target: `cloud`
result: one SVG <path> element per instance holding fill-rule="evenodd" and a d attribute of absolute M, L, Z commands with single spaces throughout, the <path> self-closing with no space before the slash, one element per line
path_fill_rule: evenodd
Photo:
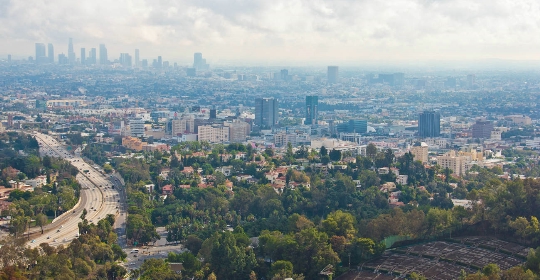
<path fill-rule="evenodd" d="M 208 60 L 307 60 L 330 61 L 385 59 L 389 60 L 502 58 L 507 59 L 539 59 L 540 35 L 540 2 L 531 0 L 518 1 L 508 0 L 319 0 L 185 0 L 181 1 L 161 0 L 72 1 L 68 0 L 14 1 L 0 0 L 0 46 L 0 52 L 27 55 L 33 54 L 34 42 L 54 43 L 57 50 L 67 49 L 67 38 L 72 37 L 76 45 L 90 47 L 106 42 L 112 54 L 140 48 L 142 56 L 163 56 L 173 59 L 190 60 L 194 51 L 203 51 Z"/>

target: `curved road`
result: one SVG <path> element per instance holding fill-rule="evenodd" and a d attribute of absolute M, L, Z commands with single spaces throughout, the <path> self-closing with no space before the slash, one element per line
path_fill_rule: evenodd
<path fill-rule="evenodd" d="M 66 212 L 44 228 L 45 232 L 42 236 L 40 230 L 34 234 L 34 239 L 28 243 L 31 247 L 35 247 L 42 243 L 47 243 L 52 246 L 57 246 L 61 244 L 67 244 L 79 234 L 78 229 L 78 225 L 83 209 L 87 209 L 88 213 L 86 219 L 92 223 L 96 223 L 101 219 L 105 218 L 109 213 L 115 215 L 117 220 L 115 224 L 119 236 L 124 233 L 125 223 L 125 212 L 122 206 L 124 199 L 123 188 L 118 180 L 111 180 L 88 164 L 84 162 L 82 158 L 69 154 L 55 139 L 47 135 L 37 133 L 33 133 L 40 146 L 40 152 L 42 156 L 46 155 L 63 158 L 71 162 L 80 172 L 76 177 L 81 186 L 80 202 L 75 208 Z"/>

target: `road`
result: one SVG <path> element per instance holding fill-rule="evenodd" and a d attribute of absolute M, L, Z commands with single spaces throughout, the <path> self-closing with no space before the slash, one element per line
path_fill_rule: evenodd
<path fill-rule="evenodd" d="M 29 243 L 30 247 L 35 247 L 42 243 L 47 243 L 52 246 L 57 246 L 61 244 L 67 244 L 79 234 L 78 229 L 78 225 L 83 209 L 87 209 L 88 213 L 86 219 L 91 223 L 96 223 L 101 219 L 105 218 L 108 214 L 112 214 L 116 216 L 115 229 L 119 236 L 125 233 L 125 224 L 126 210 L 123 206 L 125 203 L 125 196 L 123 187 L 119 181 L 111 176 L 102 174 L 79 157 L 70 154 L 51 136 L 38 133 L 33 133 L 40 146 L 40 153 L 42 157 L 46 155 L 63 158 L 68 161 L 80 171 L 76 178 L 81 185 L 80 203 L 74 208 L 68 211 L 61 216 L 57 218 L 50 224 L 44 227 L 45 234 L 34 237 Z"/>

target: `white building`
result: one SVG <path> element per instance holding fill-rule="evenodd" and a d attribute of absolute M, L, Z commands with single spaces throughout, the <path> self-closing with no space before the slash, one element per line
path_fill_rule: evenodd
<path fill-rule="evenodd" d="M 144 136 L 145 129 L 144 124 L 144 120 L 141 118 L 137 118 L 133 119 L 130 119 L 129 126 L 130 124 L 130 136 L 135 137 L 139 137 Z"/>
<path fill-rule="evenodd" d="M 396 183 L 399 184 L 403 185 L 407 185 L 408 181 L 408 175 L 398 175 L 396 179 Z"/>

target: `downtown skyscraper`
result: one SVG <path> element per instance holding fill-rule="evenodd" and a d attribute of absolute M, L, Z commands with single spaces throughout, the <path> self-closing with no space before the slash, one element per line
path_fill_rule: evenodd
<path fill-rule="evenodd" d="M 48 60 L 47 56 L 46 55 L 46 48 L 44 44 L 42 43 L 36 43 L 35 46 L 35 62 L 38 64 L 46 63 Z"/>
<path fill-rule="evenodd" d="M 97 64 L 97 53 L 96 48 L 91 48 L 87 62 L 87 65 L 93 65 Z"/>
<path fill-rule="evenodd" d="M 135 56 L 134 54 L 135 58 L 134 56 L 135 62 L 135 66 L 138 67 L 140 66 L 140 60 L 139 53 L 139 49 L 135 49 Z"/>
<path fill-rule="evenodd" d="M 69 38 L 68 51 L 68 60 L 70 64 L 75 64 L 76 57 L 75 54 L 73 45 L 73 41 L 72 38 Z"/>
<path fill-rule="evenodd" d="M 85 65 L 86 63 L 86 52 L 85 48 L 81 48 L 81 52 L 80 63 L 81 65 Z"/>
<path fill-rule="evenodd" d="M 99 64 L 102 65 L 107 65 L 108 63 L 108 58 L 107 49 L 105 45 L 106 44 L 100 44 L 99 59 Z"/>
<path fill-rule="evenodd" d="M 54 63 L 55 59 L 54 58 L 54 47 L 52 43 L 49 43 L 48 46 L 47 50 L 48 52 L 48 56 L 47 56 L 49 64 L 50 63 Z"/>

